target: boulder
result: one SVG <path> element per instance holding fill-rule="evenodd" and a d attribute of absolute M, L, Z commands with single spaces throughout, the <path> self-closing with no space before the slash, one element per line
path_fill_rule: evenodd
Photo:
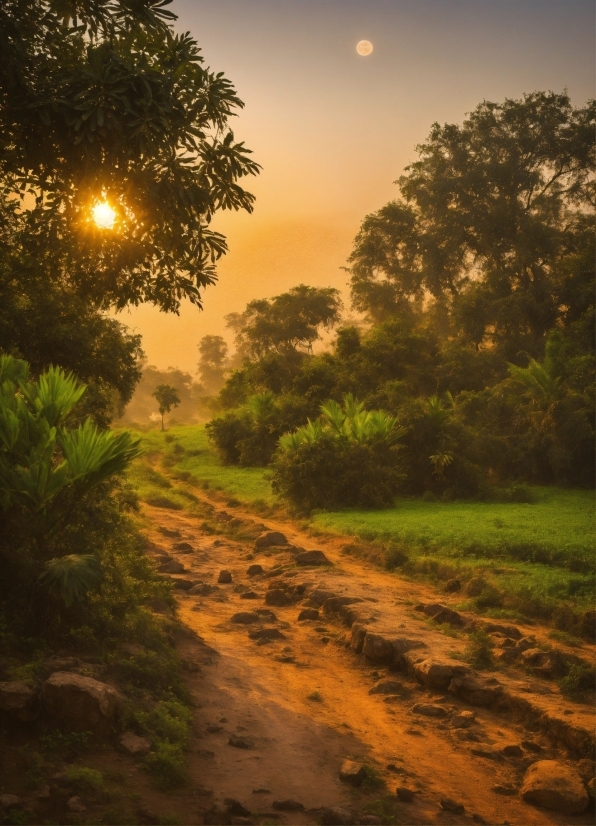
<path fill-rule="evenodd" d="M 343 782 L 356 787 L 360 786 L 366 777 L 366 772 L 363 765 L 354 761 L 348 760 L 343 762 L 339 771 L 339 779 Z"/>
<path fill-rule="evenodd" d="M 351 826 L 355 822 L 351 811 L 347 809 L 339 807 L 332 807 L 328 808 L 324 808 L 321 812 L 319 822 L 324 826 Z"/>
<path fill-rule="evenodd" d="M 24 802 L 19 796 L 12 794 L 0 794 L 0 806 L 6 809 L 19 808 L 23 806 Z"/>
<path fill-rule="evenodd" d="M 252 623 L 257 622 L 261 619 L 258 614 L 251 612 L 238 612 L 232 616 L 230 621 L 233 623 L 246 625 Z"/>
<path fill-rule="evenodd" d="M 275 628 L 264 628 L 249 633 L 249 638 L 255 640 L 264 640 L 268 641 L 276 639 L 286 639 L 285 635 Z"/>
<path fill-rule="evenodd" d="M 122 702 L 122 695 L 112 686 L 89 677 L 69 672 L 55 672 L 44 683 L 42 689 L 42 701 L 48 715 L 71 731 L 91 731 L 98 734 L 105 734 L 113 724 Z"/>
<path fill-rule="evenodd" d="M 440 705 L 425 703 L 417 703 L 412 708 L 412 713 L 418 714 L 429 717 L 433 717 L 437 718 L 441 717 L 445 717 L 449 714 L 446 708 Z"/>
<path fill-rule="evenodd" d="M 292 799 L 287 799 L 285 800 L 277 801 L 277 800 L 272 803 L 273 808 L 279 811 L 304 811 L 305 808 L 303 804 L 299 802 Z"/>
<path fill-rule="evenodd" d="M 281 607 L 289 605 L 291 601 L 289 597 L 285 591 L 278 588 L 274 588 L 267 591 L 265 595 L 265 604 Z"/>
<path fill-rule="evenodd" d="M 0 682 L 0 710 L 9 712 L 19 719 L 25 721 L 33 719 L 32 707 L 35 697 L 33 690 L 23 681 L 19 681 Z"/>
<path fill-rule="evenodd" d="M 399 800 L 403 802 L 409 803 L 413 801 L 414 795 L 413 790 L 403 786 L 401 786 L 396 789 L 396 794 Z"/>
<path fill-rule="evenodd" d="M 181 542 L 173 544 L 173 550 L 184 553 L 191 553 L 195 551 L 194 547 L 187 542 Z"/>
<path fill-rule="evenodd" d="M 378 694 L 385 695 L 398 694 L 403 691 L 403 687 L 401 683 L 394 679 L 386 679 L 379 682 L 369 690 L 368 694 L 373 695 Z"/>
<path fill-rule="evenodd" d="M 503 692 L 502 686 L 495 680 L 488 681 L 473 675 L 468 675 L 461 677 L 456 677 L 452 679 L 449 685 L 449 692 L 471 705 L 482 707 L 490 707 L 500 698 Z"/>
<path fill-rule="evenodd" d="M 426 659 L 413 664 L 412 669 L 417 680 L 422 684 L 429 688 L 438 689 L 447 689 L 453 678 L 463 676 L 469 672 L 468 668 L 446 660 L 430 659 Z"/>
<path fill-rule="evenodd" d="M 298 617 L 298 621 L 307 620 L 315 620 L 319 619 L 319 610 L 312 608 L 305 608 L 299 613 Z"/>
<path fill-rule="evenodd" d="M 161 573 L 176 574 L 185 572 L 185 568 L 179 561 L 175 560 L 171 560 L 159 566 L 159 570 Z"/>
<path fill-rule="evenodd" d="M 385 662 L 392 662 L 394 655 L 394 649 L 391 640 L 379 634 L 368 632 L 365 635 L 362 648 L 362 652 L 365 656 L 374 661 Z"/>
<path fill-rule="evenodd" d="M 440 805 L 443 810 L 456 814 L 463 815 L 465 810 L 463 804 L 457 802 L 450 798 L 446 797 L 440 799 Z"/>
<path fill-rule="evenodd" d="M 520 630 L 515 626 L 487 621 L 485 621 L 477 624 L 488 633 L 494 633 L 501 634 L 506 637 L 515 640 L 520 640 L 522 637 Z"/>
<path fill-rule="evenodd" d="M 568 815 L 581 814 L 586 810 L 589 802 L 588 794 L 580 776 L 575 770 L 558 761 L 552 760 L 542 760 L 530 765 L 526 772 L 520 792 L 522 798 L 526 802 L 548 810 Z"/>
<path fill-rule="evenodd" d="M 245 736 L 240 736 L 233 734 L 229 736 L 228 744 L 231 746 L 242 749 L 254 749 L 254 741 L 252 738 Z"/>
<path fill-rule="evenodd" d="M 258 575 L 265 573 L 263 567 L 259 564 L 252 564 L 247 570 L 247 575 L 252 577 Z"/>
<path fill-rule="evenodd" d="M 334 592 L 328 591 L 324 589 L 317 588 L 309 591 L 308 598 L 308 603 L 313 607 L 319 608 L 330 598 L 337 596 Z"/>
<path fill-rule="evenodd" d="M 218 577 L 218 584 L 228 584 L 232 582 L 232 574 L 227 570 L 221 570 Z"/>
<path fill-rule="evenodd" d="M 149 739 L 138 735 L 131 731 L 125 731 L 119 739 L 119 744 L 122 750 L 131 755 L 136 756 L 144 756 L 151 750 L 151 743 Z"/>
<path fill-rule="evenodd" d="M 180 590 L 189 591 L 195 587 L 198 584 L 196 580 L 191 580 L 184 578 L 177 578 L 172 580 L 173 584 L 173 587 Z"/>
<path fill-rule="evenodd" d="M 251 590 L 250 590 L 241 594 L 241 599 L 250 600 L 254 600 L 259 598 L 259 595 L 255 592 Z"/>
<path fill-rule="evenodd" d="M 359 655 L 362 651 L 366 634 L 366 628 L 359 624 L 353 623 L 351 631 L 351 638 L 350 647 Z"/>
<path fill-rule="evenodd" d="M 265 548 L 275 546 L 284 546 L 288 544 L 288 540 L 281 532 L 273 531 L 267 531 L 259 536 L 255 541 L 256 548 Z"/>
<path fill-rule="evenodd" d="M 295 556 L 295 560 L 298 565 L 311 566 L 331 565 L 332 564 L 321 550 L 310 550 L 299 553 Z"/>
<path fill-rule="evenodd" d="M 207 583 L 199 583 L 192 586 L 187 592 L 188 594 L 192 595 L 207 596 L 214 592 L 220 590 L 215 586 L 211 585 Z"/>

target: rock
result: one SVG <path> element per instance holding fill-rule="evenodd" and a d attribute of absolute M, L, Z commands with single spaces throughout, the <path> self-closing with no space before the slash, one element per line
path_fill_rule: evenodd
<path fill-rule="evenodd" d="M 479 626 L 488 633 L 496 633 L 504 635 L 504 636 L 513 640 L 520 640 L 522 637 L 520 630 L 514 626 L 491 622 L 485 622 L 479 623 Z"/>
<path fill-rule="evenodd" d="M 129 754 L 136 756 L 144 756 L 151 750 L 151 743 L 149 739 L 137 735 L 131 731 L 125 731 L 119 739 L 119 744 L 122 749 Z"/>
<path fill-rule="evenodd" d="M 483 747 L 475 747 L 470 750 L 471 754 L 475 756 L 496 761 L 502 761 L 503 759 L 502 755 L 497 751 L 491 748 Z"/>
<path fill-rule="evenodd" d="M 322 608 L 323 614 L 330 615 L 338 613 L 342 614 L 344 607 L 358 603 L 364 602 L 361 598 L 357 598 L 342 596 L 330 597 L 323 603 Z"/>
<path fill-rule="evenodd" d="M 182 578 L 178 578 L 173 580 L 173 587 L 182 590 L 189 591 L 193 588 L 198 584 L 196 580 L 190 580 Z"/>
<path fill-rule="evenodd" d="M 451 812 L 455 814 L 464 814 L 465 809 L 463 804 L 456 802 L 450 798 L 446 797 L 447 798 L 441 798 L 440 805 L 443 810 Z"/>
<path fill-rule="evenodd" d="M 508 757 L 523 757 L 523 753 L 522 749 L 518 744 L 514 744 L 504 746 L 501 750 L 501 754 Z"/>
<path fill-rule="evenodd" d="M 575 765 L 576 770 L 584 782 L 588 783 L 596 774 L 596 764 L 594 760 L 585 758 L 579 760 Z"/>
<path fill-rule="evenodd" d="M 55 672 L 44 683 L 42 689 L 42 701 L 49 717 L 62 724 L 70 731 L 92 731 L 102 735 L 111 727 L 122 702 L 122 697 L 118 691 L 110 685 L 82 675 L 66 672 Z"/>
<path fill-rule="evenodd" d="M 558 761 L 552 760 L 543 760 L 534 763 L 527 769 L 520 792 L 522 799 L 526 802 L 548 810 L 570 815 L 583 813 L 587 807 L 589 802 L 588 794 L 578 773 L 573 769 Z"/>
<path fill-rule="evenodd" d="M 498 684 L 496 680 L 489 682 L 478 677 L 470 675 L 462 677 L 455 677 L 449 685 L 449 692 L 468 703 L 475 706 L 486 707 L 493 705 L 502 693 L 502 687 Z"/>
<path fill-rule="evenodd" d="M 227 798 L 223 801 L 231 815 L 248 817 L 251 815 L 251 811 L 244 806 L 238 800 Z"/>
<path fill-rule="evenodd" d="M 277 619 L 276 615 L 270 609 L 260 608 L 262 609 L 257 609 L 256 613 L 265 621 L 275 622 Z"/>
<path fill-rule="evenodd" d="M 509 784 L 496 784 L 491 787 L 491 789 L 494 793 L 505 796 L 512 796 L 517 794 L 517 789 L 513 786 Z"/>
<path fill-rule="evenodd" d="M 450 721 L 453 728 L 460 729 L 466 729 L 475 723 L 475 716 L 473 712 L 469 711 L 463 711 L 458 714 L 453 716 Z"/>
<path fill-rule="evenodd" d="M 241 599 L 252 600 L 258 599 L 259 595 L 255 592 L 251 590 L 241 594 Z"/>
<path fill-rule="evenodd" d="M 429 717 L 447 717 L 448 711 L 443 706 L 439 705 L 423 703 L 419 703 L 414 705 L 411 709 L 413 713 Z"/>
<path fill-rule="evenodd" d="M 355 653 L 360 654 L 363 648 L 365 638 L 367 633 L 365 628 L 359 624 L 356 623 L 352 625 L 350 646 Z"/>
<path fill-rule="evenodd" d="M 231 817 L 227 809 L 214 806 L 211 809 L 204 813 L 203 818 L 203 823 L 209 826 L 228 826 L 231 822 Z"/>
<path fill-rule="evenodd" d="M 25 803 L 19 796 L 12 794 L 0 794 L 0 806 L 6 809 L 19 808 Z"/>
<path fill-rule="evenodd" d="M 337 596 L 332 592 L 328 591 L 324 589 L 317 588 L 309 591 L 308 599 L 308 603 L 313 607 L 321 607 L 327 599 Z"/>
<path fill-rule="evenodd" d="M 255 544 L 256 548 L 265 548 L 275 546 L 283 546 L 288 544 L 288 540 L 282 533 L 275 531 L 269 531 L 262 534 L 256 539 Z"/>
<path fill-rule="evenodd" d="M 486 587 L 486 580 L 481 577 L 474 577 L 466 584 L 465 592 L 467 596 L 476 597 L 480 595 Z"/>
<path fill-rule="evenodd" d="M 232 582 L 232 574 L 227 570 L 221 570 L 218 577 L 218 584 L 228 584 Z"/>
<path fill-rule="evenodd" d="M 455 578 L 447 581 L 445 585 L 443 590 L 447 593 L 453 593 L 458 592 L 462 589 L 462 584 L 460 579 Z"/>
<path fill-rule="evenodd" d="M 255 640 L 265 640 L 286 639 L 285 635 L 275 628 L 264 628 L 249 633 L 249 638 Z"/>
<path fill-rule="evenodd" d="M 265 600 L 266 604 L 281 607 L 289 605 L 291 601 L 286 592 L 278 588 L 274 588 L 267 591 L 265 595 Z"/>
<path fill-rule="evenodd" d="M 253 789 L 253 794 L 271 794 L 271 790 L 264 788 L 256 788 L 258 789 Z"/>
<path fill-rule="evenodd" d="M 591 642 L 596 642 L 596 610 L 592 609 L 585 612 L 582 617 L 580 633 L 582 637 L 583 637 Z"/>
<path fill-rule="evenodd" d="M 451 682 L 454 677 L 461 677 L 469 673 L 469 668 L 445 660 L 429 659 L 425 659 L 413 665 L 414 675 L 418 681 L 429 688 L 444 690 L 448 688 Z"/>
<path fill-rule="evenodd" d="M 252 577 L 258 575 L 265 573 L 263 567 L 259 564 L 252 564 L 247 570 L 247 575 Z"/>
<path fill-rule="evenodd" d="M 216 586 L 205 583 L 198 583 L 188 590 L 187 594 L 194 595 L 207 596 L 212 593 L 221 590 Z"/>
<path fill-rule="evenodd" d="M 169 529 L 166 527 L 161 526 L 157 529 L 162 535 L 173 538 L 180 537 L 180 531 L 176 529 Z"/>
<path fill-rule="evenodd" d="M 356 787 L 361 785 L 367 775 L 363 765 L 354 761 L 347 760 L 343 762 L 339 772 L 339 779 L 343 782 Z"/>
<path fill-rule="evenodd" d="M 365 656 L 372 660 L 382 662 L 392 662 L 394 655 L 394 649 L 391 641 L 381 635 L 368 632 L 366 632 L 363 643 L 362 652 Z"/>
<path fill-rule="evenodd" d="M 66 805 L 69 811 L 75 813 L 81 813 L 87 811 L 87 808 L 84 804 L 79 796 L 74 796 L 67 800 Z"/>
<path fill-rule="evenodd" d="M 354 819 L 351 811 L 340 807 L 332 807 L 330 808 L 326 808 L 321 811 L 319 822 L 324 826 L 352 826 L 354 823 Z"/>
<path fill-rule="evenodd" d="M 319 610 L 312 608 L 304 608 L 298 616 L 298 621 L 307 620 L 315 620 L 319 619 Z"/>
<path fill-rule="evenodd" d="M 412 802 L 414 798 L 414 792 L 410 789 L 406 787 L 401 786 L 396 789 L 396 794 L 400 801 L 408 803 Z"/>
<path fill-rule="evenodd" d="M 298 565 L 309 566 L 315 566 L 330 565 L 332 564 L 321 550 L 311 550 L 302 552 L 296 555 L 295 560 Z"/>
<path fill-rule="evenodd" d="M 292 799 L 286 799 L 288 800 L 273 801 L 272 805 L 274 809 L 281 811 L 304 811 L 305 808 L 304 805 L 299 802 Z"/>
<path fill-rule="evenodd" d="M 440 624 L 447 624 L 455 626 L 460 626 L 464 624 L 464 619 L 458 612 L 452 609 L 445 607 L 437 613 L 432 615 L 432 620 Z"/>
<path fill-rule="evenodd" d="M 543 751 L 542 746 L 534 741 L 528 740 L 522 740 L 521 745 L 525 750 L 534 752 L 535 753 L 539 753 Z"/>
<path fill-rule="evenodd" d="M 23 681 L 18 681 L 0 682 L 0 710 L 9 712 L 21 720 L 27 721 L 33 719 L 32 706 L 35 698 L 35 694 L 31 688 Z"/>
<path fill-rule="evenodd" d="M 250 749 L 254 748 L 254 740 L 249 737 L 232 734 L 229 738 L 228 744 L 236 748 L 246 749 Z"/>
<path fill-rule="evenodd" d="M 160 573 L 177 574 L 186 572 L 183 564 L 176 560 L 172 560 L 162 564 L 159 568 Z"/>
<path fill-rule="evenodd" d="M 191 553 L 195 551 L 194 547 L 187 542 L 180 542 L 173 545 L 173 550 L 186 553 Z"/>
<path fill-rule="evenodd" d="M 379 682 L 368 691 L 369 695 L 380 694 L 385 695 L 394 694 L 398 694 L 403 691 L 403 687 L 401 683 L 394 679 L 386 679 Z"/>
<path fill-rule="evenodd" d="M 253 612 L 247 612 L 245 611 L 236 613 L 231 617 L 230 622 L 238 624 L 245 624 L 243 625 L 251 624 L 260 620 L 260 616 Z"/>

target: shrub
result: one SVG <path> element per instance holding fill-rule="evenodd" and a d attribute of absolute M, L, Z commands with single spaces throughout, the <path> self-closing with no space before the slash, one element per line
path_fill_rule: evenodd
<path fill-rule="evenodd" d="M 464 653 L 464 659 L 474 668 L 478 670 L 487 670 L 494 667 L 494 660 L 493 656 L 494 642 L 488 633 L 482 629 L 469 634 L 469 641 Z"/>
<path fill-rule="evenodd" d="M 342 507 L 381 507 L 391 505 L 403 478 L 397 441 L 404 433 L 395 419 L 382 411 L 366 411 L 347 394 L 343 409 L 336 403 L 331 401 L 321 407 L 321 418 L 281 438 L 273 462 L 272 486 L 275 491 L 302 510 L 327 509 Z"/>

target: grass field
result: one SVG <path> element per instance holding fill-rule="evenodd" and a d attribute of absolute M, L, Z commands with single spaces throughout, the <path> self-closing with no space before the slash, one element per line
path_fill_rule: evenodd
<path fill-rule="evenodd" d="M 580 612 L 594 606 L 594 494 L 590 491 L 534 487 L 534 503 L 445 502 L 408 498 L 399 498 L 391 509 L 372 511 L 315 512 L 307 522 L 311 531 L 354 537 L 345 544 L 349 552 L 377 555 L 390 568 L 400 568 L 403 573 L 438 581 L 460 577 L 464 590 L 472 578 L 476 581 L 462 601 L 495 616 L 542 616 L 569 630 Z M 179 426 L 164 434 L 156 430 L 141 434 L 146 458 L 136 461 L 130 477 L 144 500 L 176 508 L 192 508 L 192 485 L 219 491 L 240 502 L 261 507 L 276 503 L 264 470 L 221 465 L 211 448 L 203 426 Z M 172 486 L 168 476 L 184 484 Z M 164 473 L 155 468 L 160 463 Z"/>

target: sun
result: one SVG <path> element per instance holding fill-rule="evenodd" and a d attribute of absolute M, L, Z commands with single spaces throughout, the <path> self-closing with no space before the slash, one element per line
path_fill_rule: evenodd
<path fill-rule="evenodd" d="M 366 40 L 362 40 L 357 43 L 356 48 L 357 53 L 362 56 L 366 56 L 370 55 L 373 51 L 373 45 L 370 41 Z"/>
<path fill-rule="evenodd" d="M 98 227 L 102 229 L 112 229 L 116 219 L 116 214 L 113 208 L 109 204 L 107 201 L 96 203 L 92 210 L 93 219 Z"/>

